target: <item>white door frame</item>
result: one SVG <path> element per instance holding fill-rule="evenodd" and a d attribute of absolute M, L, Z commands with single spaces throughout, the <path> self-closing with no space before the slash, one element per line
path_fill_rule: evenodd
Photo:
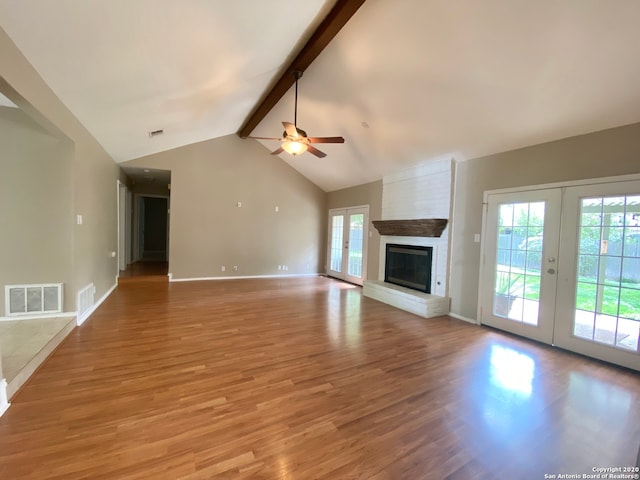
<path fill-rule="evenodd" d="M 119 276 L 119 272 L 126 269 L 127 265 L 127 242 L 126 242 L 128 230 L 127 219 L 127 205 L 128 189 L 126 185 L 118 179 L 117 181 L 116 189 L 117 197 L 117 264 L 118 272 L 116 276 Z"/>

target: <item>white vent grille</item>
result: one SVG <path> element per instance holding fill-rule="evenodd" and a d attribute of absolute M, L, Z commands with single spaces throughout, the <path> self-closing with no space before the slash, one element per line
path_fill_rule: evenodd
<path fill-rule="evenodd" d="M 5 308 L 7 316 L 30 315 L 41 313 L 60 313 L 62 310 L 62 288 L 63 284 L 58 284 L 15 285 L 9 285 L 5 286 Z"/>
<path fill-rule="evenodd" d="M 95 287 L 93 283 L 91 283 L 79 291 L 77 295 L 77 320 L 79 325 L 89 316 L 91 312 L 95 302 L 94 295 L 95 297 Z"/>

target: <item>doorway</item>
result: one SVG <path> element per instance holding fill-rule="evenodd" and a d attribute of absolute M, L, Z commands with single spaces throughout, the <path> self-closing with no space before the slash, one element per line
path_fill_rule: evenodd
<path fill-rule="evenodd" d="M 366 266 L 368 239 L 366 234 L 369 214 L 369 205 L 329 210 L 329 230 L 327 260 L 327 275 L 359 285 L 363 285 L 366 275 Z"/>
<path fill-rule="evenodd" d="M 626 180 L 504 192 L 488 192 L 485 196 L 486 210 L 483 231 L 483 256 L 479 302 L 480 323 L 640 371 L 640 180 Z"/>
<path fill-rule="evenodd" d="M 167 280 L 169 251 L 171 172 L 167 170 L 122 166 L 122 171 L 128 179 L 127 188 L 119 188 L 118 196 L 119 202 L 119 243 L 124 245 L 125 254 L 120 256 L 119 267 L 119 282 L 132 279 L 141 280 L 157 277 Z M 121 225 L 123 218 L 125 226 L 123 238 Z M 122 264 L 123 257 L 125 261 L 125 270 Z M 120 212 L 124 204 L 124 215 Z"/>
<path fill-rule="evenodd" d="M 168 197 L 137 195 L 137 220 L 137 241 L 136 249 L 138 261 L 147 261 L 166 262 L 168 259 L 167 255 L 168 249 Z"/>

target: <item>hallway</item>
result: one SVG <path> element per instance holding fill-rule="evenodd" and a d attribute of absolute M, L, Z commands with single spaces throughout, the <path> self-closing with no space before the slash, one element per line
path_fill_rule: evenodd
<path fill-rule="evenodd" d="M 137 281 L 147 281 L 151 280 L 158 281 L 168 281 L 168 262 L 162 261 L 141 261 L 130 264 L 126 270 L 120 270 L 118 281 L 119 284 L 126 282 Z"/>

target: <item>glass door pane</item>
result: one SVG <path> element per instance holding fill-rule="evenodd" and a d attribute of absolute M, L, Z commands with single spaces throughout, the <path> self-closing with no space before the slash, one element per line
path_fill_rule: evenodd
<path fill-rule="evenodd" d="M 508 203 L 499 205 L 497 232 L 496 262 L 493 304 L 493 314 L 517 322 L 538 325 L 538 317 L 540 297 L 540 282 L 542 262 L 542 248 L 544 237 L 543 231 L 545 211 L 545 202 L 530 202 L 526 203 Z"/>
<path fill-rule="evenodd" d="M 640 195 L 584 197 L 580 201 L 580 218 L 578 248 L 578 267 L 576 273 L 576 290 L 573 335 L 579 338 L 637 352 L 639 347 L 640 327 Z"/>
<path fill-rule="evenodd" d="M 343 250 L 344 232 L 344 214 L 335 214 L 331 216 L 330 245 L 330 264 L 329 269 L 334 272 L 342 272 L 342 266 L 343 258 L 342 254 Z"/>
<path fill-rule="evenodd" d="M 363 255 L 364 213 L 358 213 L 356 214 L 349 214 L 349 226 L 348 249 L 348 275 L 359 278 L 362 278 Z"/>

